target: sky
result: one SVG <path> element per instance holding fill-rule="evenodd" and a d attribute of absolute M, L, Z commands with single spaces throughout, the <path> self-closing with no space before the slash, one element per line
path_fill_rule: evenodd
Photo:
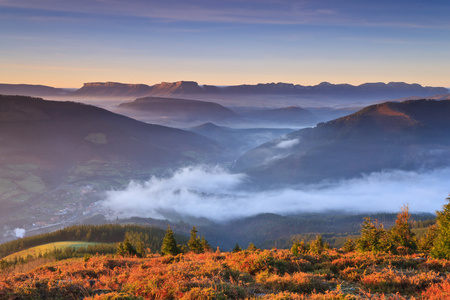
<path fill-rule="evenodd" d="M 78 88 L 86 82 L 117 81 L 115 82 L 154 84 L 164 81 L 192 80 L 202 84 L 227 85 L 278 82 L 312 85 L 322 82 L 360 84 L 366 82 L 380 82 L 401 81 L 425 85 L 450 87 L 450 2 L 446 0 L 420 1 L 381 0 L 377 1 L 353 0 L 168 0 L 160 1 L 144 0 L 0 0 L 0 83 L 20 83 L 50 85 L 55 87 Z"/>

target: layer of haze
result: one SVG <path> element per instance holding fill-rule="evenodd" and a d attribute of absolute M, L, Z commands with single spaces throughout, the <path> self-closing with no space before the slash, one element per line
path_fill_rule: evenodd
<path fill-rule="evenodd" d="M 0 0 L 0 83 L 24 83 L 79 88 L 84 82 L 101 81 L 154 84 L 163 81 L 194 80 L 204 84 L 226 85 L 265 82 L 289 82 L 310 85 L 326 81 L 334 83 L 352 83 L 401 81 L 438 86 L 449 86 L 450 64 L 448 57 L 450 50 L 450 5 L 448 1 L 412 1 L 302 0 L 219 1 L 193 0 L 142 1 L 138 0 L 82 0 L 78 1 L 60 0 Z"/>
<path fill-rule="evenodd" d="M 369 174 L 361 178 L 317 185 L 266 191 L 249 191 L 244 189 L 249 179 L 243 174 L 232 174 L 221 168 L 200 166 L 181 169 L 168 178 L 154 178 L 142 183 L 132 181 L 125 190 L 108 192 L 102 204 L 106 209 L 111 210 L 121 218 L 136 216 L 177 220 L 184 217 L 201 217 L 220 222 L 265 213 L 289 214 L 307 212 L 318 212 L 330 210 L 343 210 L 349 212 L 396 212 L 405 204 L 409 204 L 411 212 L 434 212 L 441 209 L 450 190 L 448 183 L 450 176 L 450 168 L 421 173 L 400 171 L 396 170 Z"/>

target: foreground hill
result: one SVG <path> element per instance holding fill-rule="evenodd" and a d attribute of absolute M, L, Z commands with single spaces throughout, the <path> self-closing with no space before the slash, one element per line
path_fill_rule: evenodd
<path fill-rule="evenodd" d="M 125 184 L 132 178 L 142 177 L 147 179 L 151 174 L 160 173 L 164 170 L 192 163 L 218 161 L 222 148 L 218 144 L 204 137 L 191 132 L 160 126 L 143 123 L 93 106 L 70 102 L 47 101 L 42 99 L 16 96 L 0 96 L 0 180 L 1 184 L 0 197 L 2 208 L 1 217 L 14 217 L 10 213 L 15 212 L 26 215 L 23 209 L 28 208 L 30 203 L 38 205 L 37 199 L 43 200 L 44 205 L 39 208 L 41 212 L 34 212 L 34 216 L 40 216 L 48 210 L 65 208 L 52 201 L 65 201 L 75 207 L 89 205 L 84 196 L 95 190 L 112 188 L 116 184 Z M 83 191 L 66 191 L 61 188 L 66 184 L 83 186 Z M 53 197 L 45 194 L 50 191 L 60 193 Z"/>
<path fill-rule="evenodd" d="M 317 182 L 326 179 L 334 179 L 354 177 L 367 173 L 390 169 L 411 170 L 423 170 L 450 166 L 450 101 L 419 100 L 397 103 L 391 102 L 370 106 L 348 116 L 289 134 L 282 138 L 265 144 L 246 153 L 236 161 L 236 169 L 250 174 L 255 181 L 274 184 L 289 184 Z"/>
<path fill-rule="evenodd" d="M 445 275 L 449 270 L 448 261 L 431 259 L 413 255 L 405 256 L 386 254 L 361 253 L 326 250 L 320 254 L 310 253 L 303 253 L 296 256 L 290 250 L 249 250 L 232 253 L 221 252 L 197 254 L 190 253 L 176 256 L 162 256 L 156 255 L 145 258 L 131 258 L 114 256 L 98 256 L 67 260 L 51 263 L 31 271 L 14 274 L 0 274 L 0 298 L 5 299 L 176 299 L 364 299 L 447 299 L 450 295 L 450 281 Z"/>
<path fill-rule="evenodd" d="M 125 103 L 121 103 L 118 107 L 119 111 L 125 113 L 130 111 L 134 114 L 138 114 L 140 118 L 146 118 L 150 120 L 154 119 L 157 120 L 168 120 L 174 122 L 197 122 L 195 123 L 203 122 L 218 121 L 231 118 L 236 118 L 237 114 L 231 110 L 219 104 L 211 102 L 172 98 L 150 97 L 136 99 L 135 101 Z"/>

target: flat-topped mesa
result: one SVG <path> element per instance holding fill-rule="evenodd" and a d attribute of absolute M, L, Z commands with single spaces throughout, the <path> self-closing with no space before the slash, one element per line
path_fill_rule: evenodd
<path fill-rule="evenodd" d="M 162 95 L 183 94 L 204 94 L 205 90 L 199 86 L 197 82 L 191 81 L 180 81 L 176 82 L 164 82 L 157 84 L 152 87 L 151 95 Z"/>
<path fill-rule="evenodd" d="M 72 94 L 79 96 L 81 95 L 98 97 L 113 96 L 127 96 L 131 97 L 148 95 L 152 89 L 152 87 L 144 84 L 128 84 L 113 82 L 93 82 L 89 83 L 84 83 L 83 87 Z"/>

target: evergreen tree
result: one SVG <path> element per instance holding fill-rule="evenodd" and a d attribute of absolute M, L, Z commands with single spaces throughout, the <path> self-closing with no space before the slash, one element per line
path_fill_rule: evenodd
<path fill-rule="evenodd" d="M 392 248 L 391 251 L 395 253 L 402 252 L 409 253 L 417 249 L 417 240 L 414 233 L 412 232 L 411 227 L 409 222 L 410 216 L 409 211 L 409 207 L 406 205 L 401 208 L 401 212 L 398 213 L 396 222 L 394 226 L 390 229 L 389 233 L 389 237 L 391 241 Z"/>
<path fill-rule="evenodd" d="M 325 246 L 321 235 L 316 236 L 316 240 L 312 241 L 309 246 L 309 252 L 313 253 L 314 254 L 321 254 L 323 251 L 325 247 L 323 246 Z"/>
<path fill-rule="evenodd" d="M 239 243 L 236 243 L 235 247 L 233 248 L 232 252 L 235 253 L 242 251 L 241 247 L 237 244 Z"/>
<path fill-rule="evenodd" d="M 361 227 L 361 237 L 357 241 L 357 249 L 362 252 L 372 251 L 373 252 L 387 252 L 390 248 L 389 240 L 388 235 L 382 224 L 379 224 L 377 220 L 372 221 L 370 217 L 366 217 Z"/>
<path fill-rule="evenodd" d="M 119 243 L 117 250 L 117 254 L 123 256 L 132 256 L 137 255 L 137 253 L 136 249 L 135 249 L 127 238 L 126 237 L 123 243 Z"/>
<path fill-rule="evenodd" d="M 356 250 L 356 245 L 354 240 L 350 238 L 348 238 L 344 244 L 343 246 L 343 250 L 348 253 L 348 252 L 352 252 Z"/>
<path fill-rule="evenodd" d="M 190 232 L 190 238 L 188 242 L 188 246 L 190 251 L 196 253 L 202 253 L 203 251 L 203 249 L 201 241 L 197 234 L 198 230 L 197 231 L 196 226 L 193 226 L 192 230 Z"/>
<path fill-rule="evenodd" d="M 256 251 L 257 250 L 259 249 L 252 243 L 251 242 L 246 250 L 252 252 Z"/>
<path fill-rule="evenodd" d="M 450 196 L 446 198 L 449 202 L 443 206 L 443 211 L 436 211 L 437 217 L 437 236 L 434 242 L 430 252 L 431 256 L 435 258 L 439 258 L 450 259 Z"/>
<path fill-rule="evenodd" d="M 207 252 L 211 251 L 211 248 L 209 244 L 206 239 L 205 239 L 203 235 L 202 234 L 201 242 L 200 240 L 202 251 L 203 252 Z"/>
<path fill-rule="evenodd" d="M 429 254 L 436 240 L 438 233 L 438 229 L 437 224 L 433 224 L 435 225 L 430 226 L 428 230 L 424 236 L 419 240 L 419 250 Z"/>
<path fill-rule="evenodd" d="M 300 242 L 296 241 L 297 242 L 294 242 L 291 248 L 291 251 L 294 256 L 298 256 L 299 254 L 299 252 Z"/>
<path fill-rule="evenodd" d="M 171 227 L 169 225 L 164 238 L 163 243 L 161 249 L 161 254 L 164 255 L 176 255 L 180 253 L 180 250 L 176 242 L 173 231 L 169 228 Z"/>

